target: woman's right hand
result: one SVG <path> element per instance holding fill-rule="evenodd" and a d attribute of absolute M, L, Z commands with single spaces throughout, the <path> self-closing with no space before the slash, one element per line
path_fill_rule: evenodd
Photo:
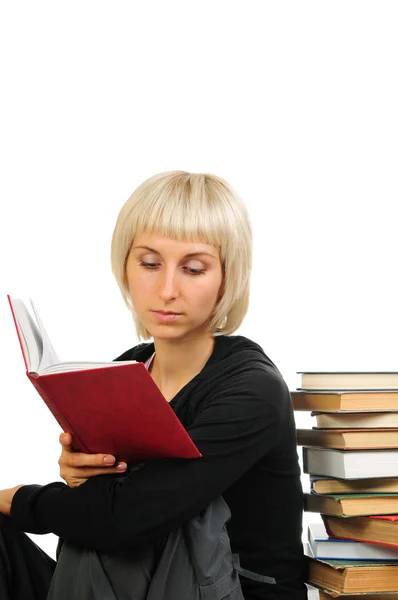
<path fill-rule="evenodd" d="M 127 464 L 123 462 L 117 464 L 114 456 L 107 454 L 89 454 L 73 451 L 72 446 L 72 438 L 71 434 L 65 432 L 60 435 L 59 440 L 62 447 L 62 451 L 58 463 L 60 466 L 60 475 L 65 481 L 69 487 L 77 487 L 93 476 L 104 474 L 117 473 L 124 473 L 127 468 Z"/>

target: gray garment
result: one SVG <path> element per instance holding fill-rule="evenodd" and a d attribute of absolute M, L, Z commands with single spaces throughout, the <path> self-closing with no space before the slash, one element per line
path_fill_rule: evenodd
<path fill-rule="evenodd" d="M 244 600 L 238 575 L 239 563 L 232 554 L 226 524 L 231 514 L 228 506 L 221 496 L 215 500 L 198 516 L 193 518 L 178 529 L 170 533 L 165 540 L 160 557 L 155 543 L 145 548 L 122 553 L 109 554 L 92 550 L 80 549 L 66 542 L 63 545 L 48 595 L 46 600 L 178 600 L 182 598 L 193 600 Z M 261 577 L 262 580 L 275 583 L 271 578 Z"/>

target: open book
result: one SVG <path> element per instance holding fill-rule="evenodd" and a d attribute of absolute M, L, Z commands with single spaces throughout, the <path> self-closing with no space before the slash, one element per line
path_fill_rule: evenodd
<path fill-rule="evenodd" d="M 58 358 L 38 312 L 31 299 L 33 314 L 29 312 L 24 301 L 8 297 L 23 356 L 28 377 L 64 431 L 71 433 L 73 438 L 73 449 L 88 453 L 107 453 L 115 455 L 117 459 L 129 462 L 138 462 L 167 457 L 190 458 L 201 457 L 200 453 L 142 362 L 130 361 L 102 362 L 63 362 Z"/>
<path fill-rule="evenodd" d="M 8 296 L 16 327 L 24 359 L 27 372 L 31 374 L 41 375 L 42 374 L 77 370 L 91 368 L 95 368 L 115 366 L 120 364 L 116 362 L 61 362 L 55 351 L 38 312 L 32 299 L 30 301 L 35 321 L 24 303 L 21 299 L 13 299 Z M 128 361 L 131 363 L 136 363 L 136 361 Z"/>

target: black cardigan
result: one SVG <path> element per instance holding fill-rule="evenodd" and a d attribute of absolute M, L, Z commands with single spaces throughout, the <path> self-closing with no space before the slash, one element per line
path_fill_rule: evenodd
<path fill-rule="evenodd" d="M 305 566 L 301 541 L 303 500 L 296 444 L 295 426 L 289 391 L 280 373 L 258 344 L 242 336 L 216 336 L 214 350 L 201 372 L 179 391 L 170 404 L 202 454 L 200 459 L 170 459 L 154 460 L 138 470 L 132 470 L 125 475 L 106 475 L 93 477 L 77 488 L 70 488 L 59 481 L 45 486 L 27 485 L 17 491 L 12 502 L 11 517 L 24 531 L 35 533 L 52 533 L 79 546 L 109 551 L 123 550 L 158 540 L 204 509 L 211 500 L 222 494 L 232 513 L 228 528 L 232 551 L 239 554 L 242 567 L 256 573 L 274 577 L 279 584 L 269 589 L 265 584 L 242 578 L 242 588 L 247 599 L 284 598 L 302 600 L 307 597 L 304 584 Z M 155 350 L 152 342 L 133 347 L 115 360 L 146 361 Z"/>

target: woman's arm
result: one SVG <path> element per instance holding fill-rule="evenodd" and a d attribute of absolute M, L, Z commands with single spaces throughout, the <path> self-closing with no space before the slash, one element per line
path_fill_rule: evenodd
<path fill-rule="evenodd" d="M 25 486 L 18 490 L 12 502 L 11 516 L 23 530 L 34 532 L 49 531 L 78 545 L 103 550 L 130 548 L 162 537 L 204 509 L 210 501 L 221 494 L 267 453 L 271 450 L 283 432 L 284 420 L 291 420 L 290 395 L 282 379 L 263 370 L 251 370 L 230 379 L 211 399 L 188 430 L 203 457 L 198 459 L 170 459 L 156 460 L 123 476 L 108 475 L 93 477 L 80 486 L 72 489 L 61 483 L 55 483 L 45 486 Z"/>
<path fill-rule="evenodd" d="M 6 515 L 10 515 L 11 506 L 13 498 L 17 490 L 24 486 L 23 485 L 19 485 L 12 488 L 5 489 L 0 491 L 0 513 Z"/>

